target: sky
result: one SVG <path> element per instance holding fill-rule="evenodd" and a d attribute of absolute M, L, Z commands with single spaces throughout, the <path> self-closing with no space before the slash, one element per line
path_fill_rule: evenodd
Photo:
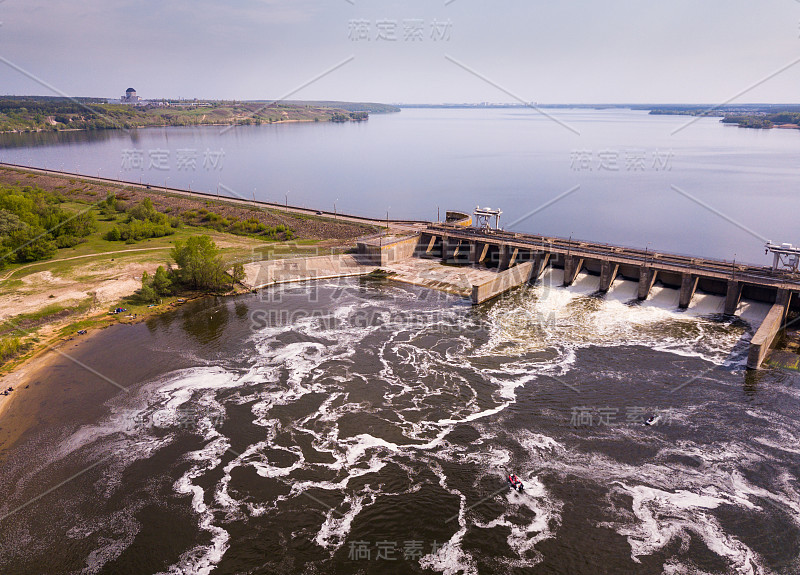
<path fill-rule="evenodd" d="M 598 103 L 797 103 L 800 83 L 800 0 L 675 0 L 655 3 L 638 0 L 607 0 L 603 2 L 540 0 L 406 0 L 239 0 L 83 0 L 74 3 L 46 0 L 0 0 L 0 94 L 119 97 L 131 86 L 144 98 L 345 100 L 392 103 L 535 102 L 539 104 Z"/>

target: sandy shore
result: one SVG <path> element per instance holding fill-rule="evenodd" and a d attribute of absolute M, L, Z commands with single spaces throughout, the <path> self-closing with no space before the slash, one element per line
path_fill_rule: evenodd
<path fill-rule="evenodd" d="M 187 296 L 181 304 L 173 304 L 153 309 L 150 313 L 140 315 L 135 319 L 126 317 L 120 321 L 89 329 L 87 334 L 50 342 L 48 347 L 44 346 L 31 357 L 13 368 L 11 372 L 0 377 L 0 391 L 13 387 L 14 391 L 8 396 L 0 395 L 0 462 L 8 450 L 36 426 L 52 418 L 57 419 L 60 415 L 54 412 L 64 410 L 64 405 L 73 403 L 84 394 L 95 402 L 120 391 L 101 377 L 95 377 L 73 359 L 80 361 L 81 357 L 114 345 L 117 338 L 110 332 L 119 334 L 118 329 L 139 324 L 157 316 L 174 311 L 187 303 L 202 299 L 204 295 Z M 78 385 L 65 383 L 61 377 L 64 372 L 78 372 L 86 375 Z M 105 368 L 98 372 L 112 374 L 114 370 Z M 81 363 L 95 363 L 86 358 Z M 120 381 L 126 378 L 120 374 Z"/>
<path fill-rule="evenodd" d="M 53 391 L 47 383 L 53 381 L 44 374 L 52 368 L 63 355 L 65 347 L 73 348 L 84 345 L 98 335 L 103 330 L 94 330 L 79 339 L 60 341 L 49 349 L 45 348 L 9 373 L 0 378 L 0 389 L 4 390 L 13 387 L 14 391 L 7 396 L 0 395 L 0 460 L 3 459 L 3 453 L 16 443 L 22 436 L 34 426 L 38 418 L 39 405 Z"/>

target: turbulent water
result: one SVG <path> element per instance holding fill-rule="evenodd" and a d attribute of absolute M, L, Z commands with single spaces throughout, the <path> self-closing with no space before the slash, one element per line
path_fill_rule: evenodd
<path fill-rule="evenodd" d="M 794 574 L 800 572 L 800 447 L 800 377 L 779 370 L 747 375 L 743 363 L 752 329 L 767 312 L 764 305 L 742 303 L 737 320 L 722 318 L 722 298 L 698 295 L 689 311 L 677 311 L 677 291 L 657 288 L 647 303 L 634 302 L 637 284 L 618 280 L 606 296 L 597 296 L 597 277 L 581 275 L 573 287 L 561 288 L 557 269 L 540 284 L 476 309 L 452 296 L 372 279 L 288 286 L 233 300 L 209 300 L 154 321 L 131 335 L 130 356 L 172 366 L 109 401 L 102 420 L 55 430 L 19 446 L 0 471 L 1 483 L 19 495 L 2 504 L 0 514 L 7 513 L 62 477 L 95 467 L 0 522 L 0 572 L 5 573 L 623 573 Z M 514 471 L 526 484 L 522 494 L 508 489 L 504 471 Z M 661 417 L 653 427 L 642 423 L 655 413 Z"/>

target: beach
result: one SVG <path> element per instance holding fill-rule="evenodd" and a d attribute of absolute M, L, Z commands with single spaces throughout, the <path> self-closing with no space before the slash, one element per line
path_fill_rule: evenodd
<path fill-rule="evenodd" d="M 96 394 L 100 386 L 88 379 L 85 386 L 77 388 L 59 381 L 58 374 L 71 366 L 79 366 L 68 358 L 85 355 L 85 350 L 91 347 L 95 339 L 99 339 L 104 330 L 94 330 L 81 337 L 62 341 L 49 348 L 44 349 L 0 379 L 0 388 L 7 389 L 12 386 L 15 390 L 7 396 L 0 396 L 0 460 L 4 459 L 7 452 L 22 438 L 35 433 L 37 427 L 47 427 L 49 423 L 61 416 L 64 408 L 82 397 L 86 391 Z"/>

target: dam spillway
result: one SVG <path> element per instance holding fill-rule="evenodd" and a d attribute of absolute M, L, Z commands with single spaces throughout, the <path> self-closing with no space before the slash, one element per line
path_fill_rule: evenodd
<path fill-rule="evenodd" d="M 473 282 L 469 296 L 474 306 L 483 303 L 525 283 L 536 284 L 548 268 L 563 269 L 562 285 L 571 286 L 582 273 L 598 277 L 597 292 L 607 293 L 618 278 L 636 282 L 637 288 L 633 299 L 647 300 L 656 284 L 676 291 L 677 308 L 687 309 L 698 292 L 724 297 L 724 315 L 734 315 L 742 299 L 765 303 L 773 306 L 752 339 L 747 365 L 754 369 L 759 367 L 784 324 L 789 309 L 800 309 L 800 277 L 796 273 L 759 266 L 588 242 L 510 232 L 496 229 L 476 228 L 460 223 L 433 223 L 414 234 L 400 237 L 367 239 L 359 243 L 359 253 L 370 265 L 387 266 L 411 257 L 439 260 L 443 265 L 493 271 Z"/>

